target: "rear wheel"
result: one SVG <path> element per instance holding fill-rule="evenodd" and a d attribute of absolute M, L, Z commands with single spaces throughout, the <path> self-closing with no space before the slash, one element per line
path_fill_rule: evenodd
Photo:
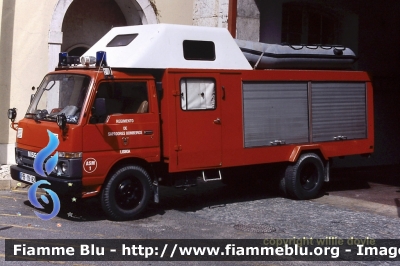
<path fill-rule="evenodd" d="M 122 220 L 135 218 L 137 216 L 145 209 L 150 199 L 152 190 L 151 187 L 151 180 L 147 172 L 142 167 L 133 165 L 131 166 L 125 166 L 114 173 L 105 185 L 101 195 L 101 199 L 102 207 L 108 217 L 114 220 Z"/>
<path fill-rule="evenodd" d="M 288 197 L 288 194 L 286 188 L 285 175 L 283 175 L 279 180 L 278 186 L 278 190 L 280 194 L 284 197 Z"/>
<path fill-rule="evenodd" d="M 315 198 L 319 193 L 323 184 L 324 180 L 324 165 L 322 161 L 319 156 L 313 153 L 308 153 L 300 156 L 298 160 L 295 164 L 288 165 L 286 169 L 284 180 L 280 183 L 285 187 L 287 195 L 295 199 L 302 199 L 300 200 Z"/>

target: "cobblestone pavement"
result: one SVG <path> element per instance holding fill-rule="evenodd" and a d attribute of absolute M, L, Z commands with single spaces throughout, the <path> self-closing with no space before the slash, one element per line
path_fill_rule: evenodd
<path fill-rule="evenodd" d="M 366 209 L 358 210 L 347 204 L 345 199 L 325 194 L 319 199 L 308 201 L 296 201 L 280 197 L 276 192 L 266 190 L 267 184 L 259 183 L 238 187 L 228 187 L 219 182 L 202 183 L 198 186 L 187 190 L 161 187 L 160 204 L 152 204 L 141 219 L 122 222 L 111 222 L 106 219 L 96 201 L 81 202 L 74 212 L 74 218 L 68 218 L 65 211 L 60 212 L 59 216 L 50 221 L 42 221 L 35 216 L 27 200 L 26 190 L 0 192 L 0 238 L 61 238 L 124 238 L 137 239 L 150 238 L 154 239 L 163 238 L 177 239 L 182 238 L 192 239 L 201 238 L 252 239 L 279 238 L 323 238 L 327 237 L 350 238 L 400 239 L 400 218 L 377 214 Z M 321 265 L 317 262 L 177 262 L 171 263 L 161 262 L 113 263 L 107 262 L 95 263 L 79 263 L 85 265 Z M 324 265 L 399 265 L 395 262 L 323 262 Z M 1 262 L 4 252 L 4 242 L 0 246 L 0 265 L 20 265 L 15 262 Z M 55 264 L 74 265 L 74 263 L 26 263 L 30 265 L 51 265 Z M 372 202 L 367 202 L 368 205 L 385 206 Z M 57 228 L 56 223 L 61 223 L 63 227 Z"/>
<path fill-rule="evenodd" d="M 400 220 L 372 214 L 357 212 L 312 202 L 308 201 L 293 201 L 282 198 L 269 198 L 271 199 L 259 200 L 243 203 L 234 203 L 218 208 L 205 208 L 192 214 L 208 220 L 234 225 L 237 224 L 260 225 L 269 225 L 275 228 L 277 231 L 267 234 L 272 237 L 287 238 L 295 237 L 300 238 L 304 237 L 323 238 L 330 236 L 335 236 L 339 238 L 363 238 L 367 237 L 374 238 L 400 238 Z"/>
<path fill-rule="evenodd" d="M 372 238 L 376 239 L 383 238 L 400 238 L 400 218 L 389 217 L 368 212 L 355 211 L 345 206 L 334 206 L 312 201 L 298 201 L 282 198 L 272 193 L 267 193 L 257 186 L 240 191 L 224 186 L 217 186 L 211 190 L 204 190 L 200 188 L 195 199 L 202 208 L 187 211 L 192 215 L 207 220 L 232 226 L 245 225 L 249 227 L 265 227 L 267 232 L 269 226 L 276 230 L 263 235 L 273 238 L 300 238 L 304 237 L 323 238 L 331 236 L 341 238 Z M 186 204 L 181 202 L 191 202 L 190 194 L 183 193 L 181 201 L 177 206 Z"/>

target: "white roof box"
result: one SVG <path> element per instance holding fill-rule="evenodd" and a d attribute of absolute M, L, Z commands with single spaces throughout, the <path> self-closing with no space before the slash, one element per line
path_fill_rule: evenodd
<path fill-rule="evenodd" d="M 152 24 L 147 25 L 120 27 L 113 28 L 86 52 L 83 56 L 96 56 L 96 51 L 105 51 L 108 66 L 119 68 L 147 68 L 156 69 L 175 68 L 198 69 L 252 69 L 252 68 L 230 34 L 226 29 L 222 28 L 177 25 L 167 24 Z"/>

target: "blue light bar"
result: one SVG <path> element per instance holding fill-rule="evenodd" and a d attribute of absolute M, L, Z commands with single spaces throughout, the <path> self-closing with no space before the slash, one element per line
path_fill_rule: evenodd
<path fill-rule="evenodd" d="M 60 52 L 59 55 L 59 59 L 58 66 L 67 66 L 67 62 L 68 54 L 67 52 Z"/>
<path fill-rule="evenodd" d="M 96 65 L 97 67 L 102 66 L 107 66 L 106 53 L 105 51 L 100 51 L 96 52 Z"/>

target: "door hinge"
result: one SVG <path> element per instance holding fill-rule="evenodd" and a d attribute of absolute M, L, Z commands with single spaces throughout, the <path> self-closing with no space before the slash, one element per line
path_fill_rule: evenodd
<path fill-rule="evenodd" d="M 177 151 L 181 151 L 182 149 L 181 145 L 174 145 L 174 150 Z"/>

